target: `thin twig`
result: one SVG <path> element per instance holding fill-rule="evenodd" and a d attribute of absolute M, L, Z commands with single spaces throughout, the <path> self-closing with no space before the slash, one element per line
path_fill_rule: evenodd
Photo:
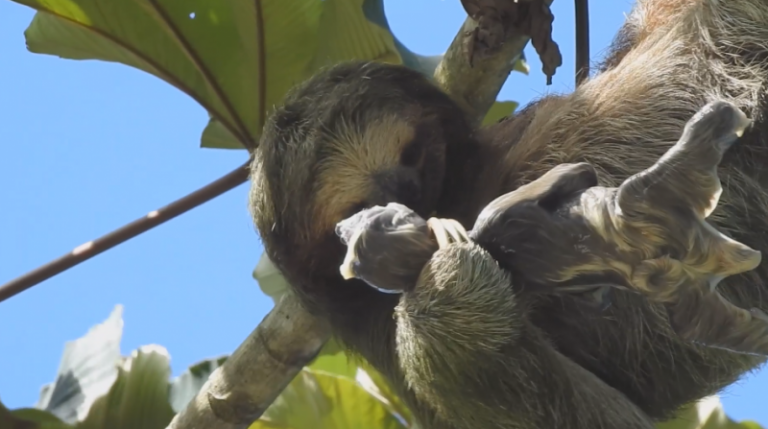
<path fill-rule="evenodd" d="M 173 202 L 97 239 L 78 246 L 70 252 L 11 281 L 0 287 L 0 302 L 5 300 L 72 267 L 171 219 L 188 211 L 230 190 L 247 181 L 249 176 L 249 161 L 226 175 L 178 200 Z"/>
<path fill-rule="evenodd" d="M 588 78 L 590 70 L 590 48 L 589 35 L 590 31 L 589 26 L 588 0 L 575 0 L 575 27 L 576 49 L 576 86 L 579 86 Z"/>

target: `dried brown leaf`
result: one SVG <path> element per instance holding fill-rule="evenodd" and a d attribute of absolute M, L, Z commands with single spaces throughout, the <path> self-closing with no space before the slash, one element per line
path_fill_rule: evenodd
<path fill-rule="evenodd" d="M 462 4 L 468 15 L 478 23 L 477 27 L 473 31 L 466 35 L 465 48 L 470 66 L 475 59 L 487 58 L 497 53 L 508 38 L 514 35 L 524 35 L 530 37 L 531 43 L 542 61 L 543 71 L 547 77 L 547 85 L 551 84 L 557 68 L 562 65 L 562 57 L 558 45 L 552 38 L 552 24 L 554 17 L 549 6 L 550 0 L 462 0 Z"/>

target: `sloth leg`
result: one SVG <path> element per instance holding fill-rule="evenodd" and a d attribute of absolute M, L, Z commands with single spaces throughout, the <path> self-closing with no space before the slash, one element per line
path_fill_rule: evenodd
<path fill-rule="evenodd" d="M 560 354 L 537 328 L 526 321 L 527 302 L 513 291 L 509 273 L 500 268 L 490 254 L 474 243 L 452 243 L 437 251 L 424 268 L 414 289 L 403 294 L 396 310 L 396 346 L 399 363 L 408 385 L 419 400 L 432 406 L 441 419 L 452 423 L 457 429 L 498 428 L 543 428 L 576 429 L 594 428 L 651 429 L 654 423 L 621 393 L 608 386 L 591 373 Z"/>

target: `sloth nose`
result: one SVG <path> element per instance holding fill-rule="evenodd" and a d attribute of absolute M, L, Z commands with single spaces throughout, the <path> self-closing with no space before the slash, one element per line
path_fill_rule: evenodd
<path fill-rule="evenodd" d="M 417 169 L 399 166 L 376 175 L 376 181 L 382 194 L 383 203 L 396 202 L 400 203 L 412 209 L 418 205 L 422 197 L 422 190 L 421 181 Z"/>

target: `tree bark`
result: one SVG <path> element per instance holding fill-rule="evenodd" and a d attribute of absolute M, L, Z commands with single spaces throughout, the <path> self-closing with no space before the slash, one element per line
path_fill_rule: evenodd
<path fill-rule="evenodd" d="M 330 329 L 327 323 L 305 311 L 295 295 L 287 291 L 277 302 L 275 306 L 257 327 L 224 363 L 214 371 L 193 400 L 171 422 L 167 429 L 245 429 L 258 419 L 300 370 L 315 357 L 330 336 Z"/>
<path fill-rule="evenodd" d="M 531 38 L 527 35 L 522 34 L 510 28 L 506 28 L 508 34 L 499 45 L 491 48 L 493 55 L 473 56 L 468 50 L 473 49 L 471 37 L 478 27 L 478 22 L 471 18 L 467 18 L 433 73 L 438 85 L 447 93 L 465 110 L 476 126 L 480 125 L 487 112 L 496 100 L 498 94 Z M 549 6 L 553 0 L 544 0 L 542 4 Z"/>

